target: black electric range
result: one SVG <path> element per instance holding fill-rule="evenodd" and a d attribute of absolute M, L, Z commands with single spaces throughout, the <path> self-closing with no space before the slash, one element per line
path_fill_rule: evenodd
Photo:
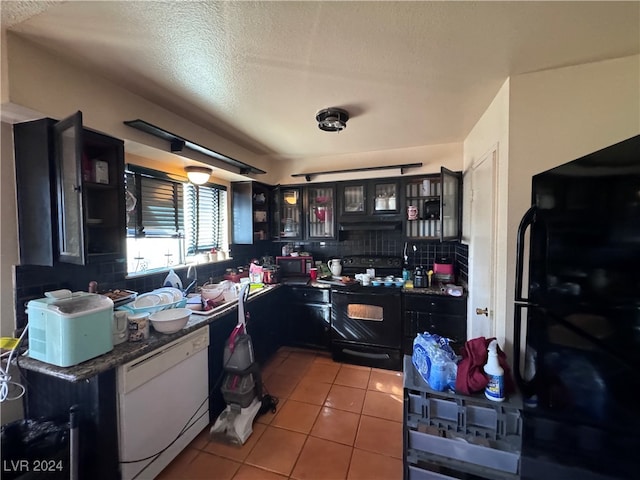
<path fill-rule="evenodd" d="M 401 287 L 363 286 L 358 283 L 332 287 L 331 347 L 333 358 L 338 361 L 394 370 L 402 370 L 402 353 L 401 349 L 402 337 Z M 400 278 L 402 271 L 402 257 L 380 256 L 364 256 L 356 255 L 342 258 L 342 274 L 352 277 L 361 273 L 367 273 L 367 269 L 375 269 L 375 277 L 384 277 L 390 275 Z"/>

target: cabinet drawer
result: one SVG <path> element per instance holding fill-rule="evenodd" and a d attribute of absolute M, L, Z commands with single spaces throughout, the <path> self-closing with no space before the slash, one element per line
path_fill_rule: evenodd
<path fill-rule="evenodd" d="M 309 287 L 288 287 L 291 295 L 290 301 L 308 303 L 330 303 L 330 290 L 326 289 Z"/>
<path fill-rule="evenodd" d="M 455 297 L 431 295 L 415 295 L 407 294 L 405 297 L 405 310 L 434 313 L 442 313 L 454 315 L 466 315 L 466 297 Z"/>
<path fill-rule="evenodd" d="M 434 333 L 450 339 L 456 343 L 456 346 L 462 346 L 466 340 L 466 317 L 464 316 L 441 314 L 435 314 L 412 311 L 406 311 L 405 316 L 404 335 L 413 338 L 419 333 L 425 332 Z"/>

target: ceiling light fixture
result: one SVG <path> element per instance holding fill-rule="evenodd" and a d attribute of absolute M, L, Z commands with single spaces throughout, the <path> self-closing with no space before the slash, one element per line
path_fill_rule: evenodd
<path fill-rule="evenodd" d="M 349 119 L 349 115 L 347 111 L 339 108 L 328 108 L 319 111 L 316 115 L 316 120 L 320 129 L 324 131 L 335 132 L 339 132 L 346 128 L 346 123 Z"/>
<path fill-rule="evenodd" d="M 298 192 L 294 190 L 287 190 L 289 191 L 284 191 L 284 202 L 290 205 L 294 205 L 297 204 L 298 200 Z"/>
<path fill-rule="evenodd" d="M 190 182 L 197 185 L 202 185 L 208 181 L 213 170 L 207 167 L 195 166 L 188 166 L 184 168 Z"/>

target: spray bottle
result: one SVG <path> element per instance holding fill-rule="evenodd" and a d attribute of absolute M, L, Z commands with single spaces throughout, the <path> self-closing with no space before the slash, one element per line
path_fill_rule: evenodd
<path fill-rule="evenodd" d="M 179 276 L 175 273 L 173 269 L 171 269 L 169 273 L 165 278 L 163 284 L 164 287 L 172 287 L 177 288 L 181 290 L 183 289 L 181 280 L 180 280 Z"/>
<path fill-rule="evenodd" d="M 498 345 L 497 340 L 493 339 L 488 346 L 488 359 L 486 365 L 484 366 L 484 370 L 488 378 L 488 383 L 485 389 L 485 396 L 490 400 L 500 402 L 504 401 L 504 370 L 500 365 L 498 360 L 497 347 Z"/>

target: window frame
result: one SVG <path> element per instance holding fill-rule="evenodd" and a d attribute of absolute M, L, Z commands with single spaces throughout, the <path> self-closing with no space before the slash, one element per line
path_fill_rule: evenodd
<path fill-rule="evenodd" d="M 127 250 L 127 276 L 134 276 L 157 273 L 173 268 L 187 265 L 194 262 L 212 261 L 208 254 L 211 248 L 226 248 L 230 243 L 229 234 L 228 187 L 212 182 L 208 182 L 202 185 L 192 185 L 186 177 L 132 164 L 127 164 L 125 170 L 125 181 L 129 182 L 130 178 L 134 178 L 136 205 L 128 214 L 134 216 L 133 222 L 128 219 L 126 232 L 127 240 L 127 247 L 129 247 L 129 239 L 160 238 L 176 238 L 179 242 L 180 258 L 178 264 L 169 264 L 163 267 L 155 267 L 138 271 L 129 271 L 130 263 L 129 253 Z M 217 198 L 212 203 L 212 207 L 197 215 L 208 214 L 212 208 L 217 208 L 218 216 L 216 220 L 218 230 L 215 241 L 216 247 L 205 245 L 192 252 L 192 245 L 197 245 L 197 241 L 190 238 L 191 233 L 187 228 L 188 209 L 192 208 L 187 199 L 189 190 L 195 189 L 199 196 L 203 189 L 211 189 L 211 196 Z M 149 199 L 145 199 L 144 186 L 145 177 L 151 182 L 165 182 L 173 184 L 173 206 L 175 219 L 173 227 L 165 230 L 159 229 L 146 232 L 143 212 Z M 161 189 L 158 198 L 167 198 L 166 192 Z M 164 215 L 166 224 L 167 210 L 165 201 L 165 210 L 160 212 L 160 216 Z M 162 226 L 162 218 L 157 222 Z M 210 222 L 209 227 L 216 228 Z M 203 253 L 207 254 L 200 258 Z"/>

